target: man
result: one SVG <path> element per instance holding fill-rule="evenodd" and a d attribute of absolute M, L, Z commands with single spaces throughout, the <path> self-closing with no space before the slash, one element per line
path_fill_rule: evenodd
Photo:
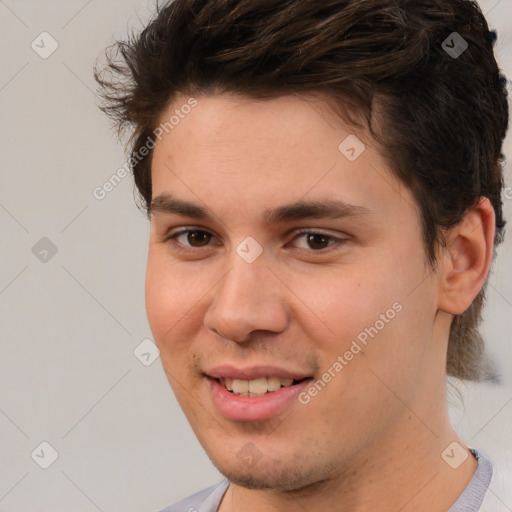
<path fill-rule="evenodd" d="M 467 448 L 449 423 L 446 400 L 446 374 L 469 380 L 494 379 L 478 329 L 486 281 L 496 245 L 503 235 L 501 148 L 508 120 L 505 86 L 493 54 L 494 37 L 477 5 L 469 0 L 325 0 L 176 0 L 162 8 L 141 34 L 116 45 L 105 72 L 96 74 L 106 101 L 103 107 L 120 125 L 133 128 L 131 160 L 135 181 L 152 224 L 146 281 L 147 314 L 168 380 L 201 445 L 226 480 L 166 509 L 170 511 L 429 511 L 478 511 L 492 479 L 492 466 L 483 453 Z"/>

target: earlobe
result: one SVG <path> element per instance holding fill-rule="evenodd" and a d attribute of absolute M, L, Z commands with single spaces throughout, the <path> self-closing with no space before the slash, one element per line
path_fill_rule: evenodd
<path fill-rule="evenodd" d="M 446 233 L 447 245 L 439 256 L 439 309 L 455 315 L 462 314 L 470 305 L 484 284 L 491 265 L 494 244 L 495 228 L 495 212 L 488 198 L 481 198 L 478 204 L 466 213 L 460 223 Z"/>

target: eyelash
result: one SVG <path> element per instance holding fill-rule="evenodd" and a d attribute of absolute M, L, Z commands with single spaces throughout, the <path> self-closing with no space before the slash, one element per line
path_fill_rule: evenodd
<path fill-rule="evenodd" d="M 164 243 L 171 243 L 174 249 L 183 253 L 189 253 L 196 252 L 201 249 L 208 248 L 210 244 L 200 247 L 192 247 L 186 246 L 176 240 L 180 235 L 191 233 L 205 233 L 212 237 L 216 236 L 203 229 L 195 228 L 187 228 L 165 236 L 162 241 Z M 320 235 L 326 238 L 333 243 L 324 248 L 315 250 L 316 249 L 310 249 L 298 248 L 299 251 L 303 251 L 309 253 L 325 254 L 326 252 L 330 252 L 332 247 L 342 244 L 348 241 L 347 239 L 339 238 L 315 229 L 306 229 L 295 232 L 292 241 L 302 236 L 311 234 Z"/>

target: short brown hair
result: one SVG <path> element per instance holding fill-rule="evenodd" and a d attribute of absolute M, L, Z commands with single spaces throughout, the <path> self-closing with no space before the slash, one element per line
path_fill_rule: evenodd
<path fill-rule="evenodd" d="M 497 35 L 490 29 L 477 3 L 468 0 L 212 0 L 176 0 L 161 7 L 143 31 L 113 45 L 107 52 L 107 66 L 95 73 L 103 100 L 102 108 L 113 119 L 120 130 L 131 129 L 130 149 L 132 156 L 153 137 L 162 114 L 178 94 L 195 95 L 230 92 L 257 99 L 304 93 L 324 93 L 344 109 L 363 117 L 372 136 L 377 140 L 394 173 L 412 191 L 421 213 L 423 235 L 428 263 L 435 269 L 437 247 L 444 245 L 443 231 L 455 226 L 480 197 L 488 197 L 496 213 L 496 245 L 502 241 L 505 223 L 502 210 L 502 145 L 509 121 L 505 78 L 501 75 L 492 50 Z M 464 379 L 477 380 L 494 378 L 493 369 L 485 353 L 483 340 L 479 331 L 486 284 L 468 309 L 452 321 L 447 356 L 447 374 Z M 147 213 L 151 200 L 151 151 L 147 158 L 131 161 L 135 182 Z M 454 45 L 454 36 L 468 45 L 458 57 L 444 50 Z M 378 129 L 374 112 L 382 110 L 383 128 Z"/>

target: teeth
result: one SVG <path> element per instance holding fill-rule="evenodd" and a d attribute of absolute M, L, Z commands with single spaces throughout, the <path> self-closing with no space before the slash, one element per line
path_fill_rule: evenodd
<path fill-rule="evenodd" d="M 260 378 L 248 381 L 248 385 L 249 391 L 252 395 L 261 395 L 266 393 L 267 391 L 267 380 L 265 377 L 261 378 Z"/>
<path fill-rule="evenodd" d="M 281 379 L 278 377 L 268 377 L 267 379 L 267 383 L 268 391 L 275 391 L 281 388 Z"/>
<path fill-rule="evenodd" d="M 243 380 L 228 378 L 223 378 L 219 379 L 221 384 L 228 390 L 240 396 L 261 396 L 269 392 L 276 391 L 283 386 L 286 387 L 293 385 L 293 379 L 289 378 L 282 378 L 271 376 L 273 377 L 264 377 L 251 380 Z"/>
<path fill-rule="evenodd" d="M 249 381 L 245 380 L 241 380 L 235 379 L 233 381 L 233 393 L 244 396 L 248 396 L 247 394 L 249 390 Z"/>

